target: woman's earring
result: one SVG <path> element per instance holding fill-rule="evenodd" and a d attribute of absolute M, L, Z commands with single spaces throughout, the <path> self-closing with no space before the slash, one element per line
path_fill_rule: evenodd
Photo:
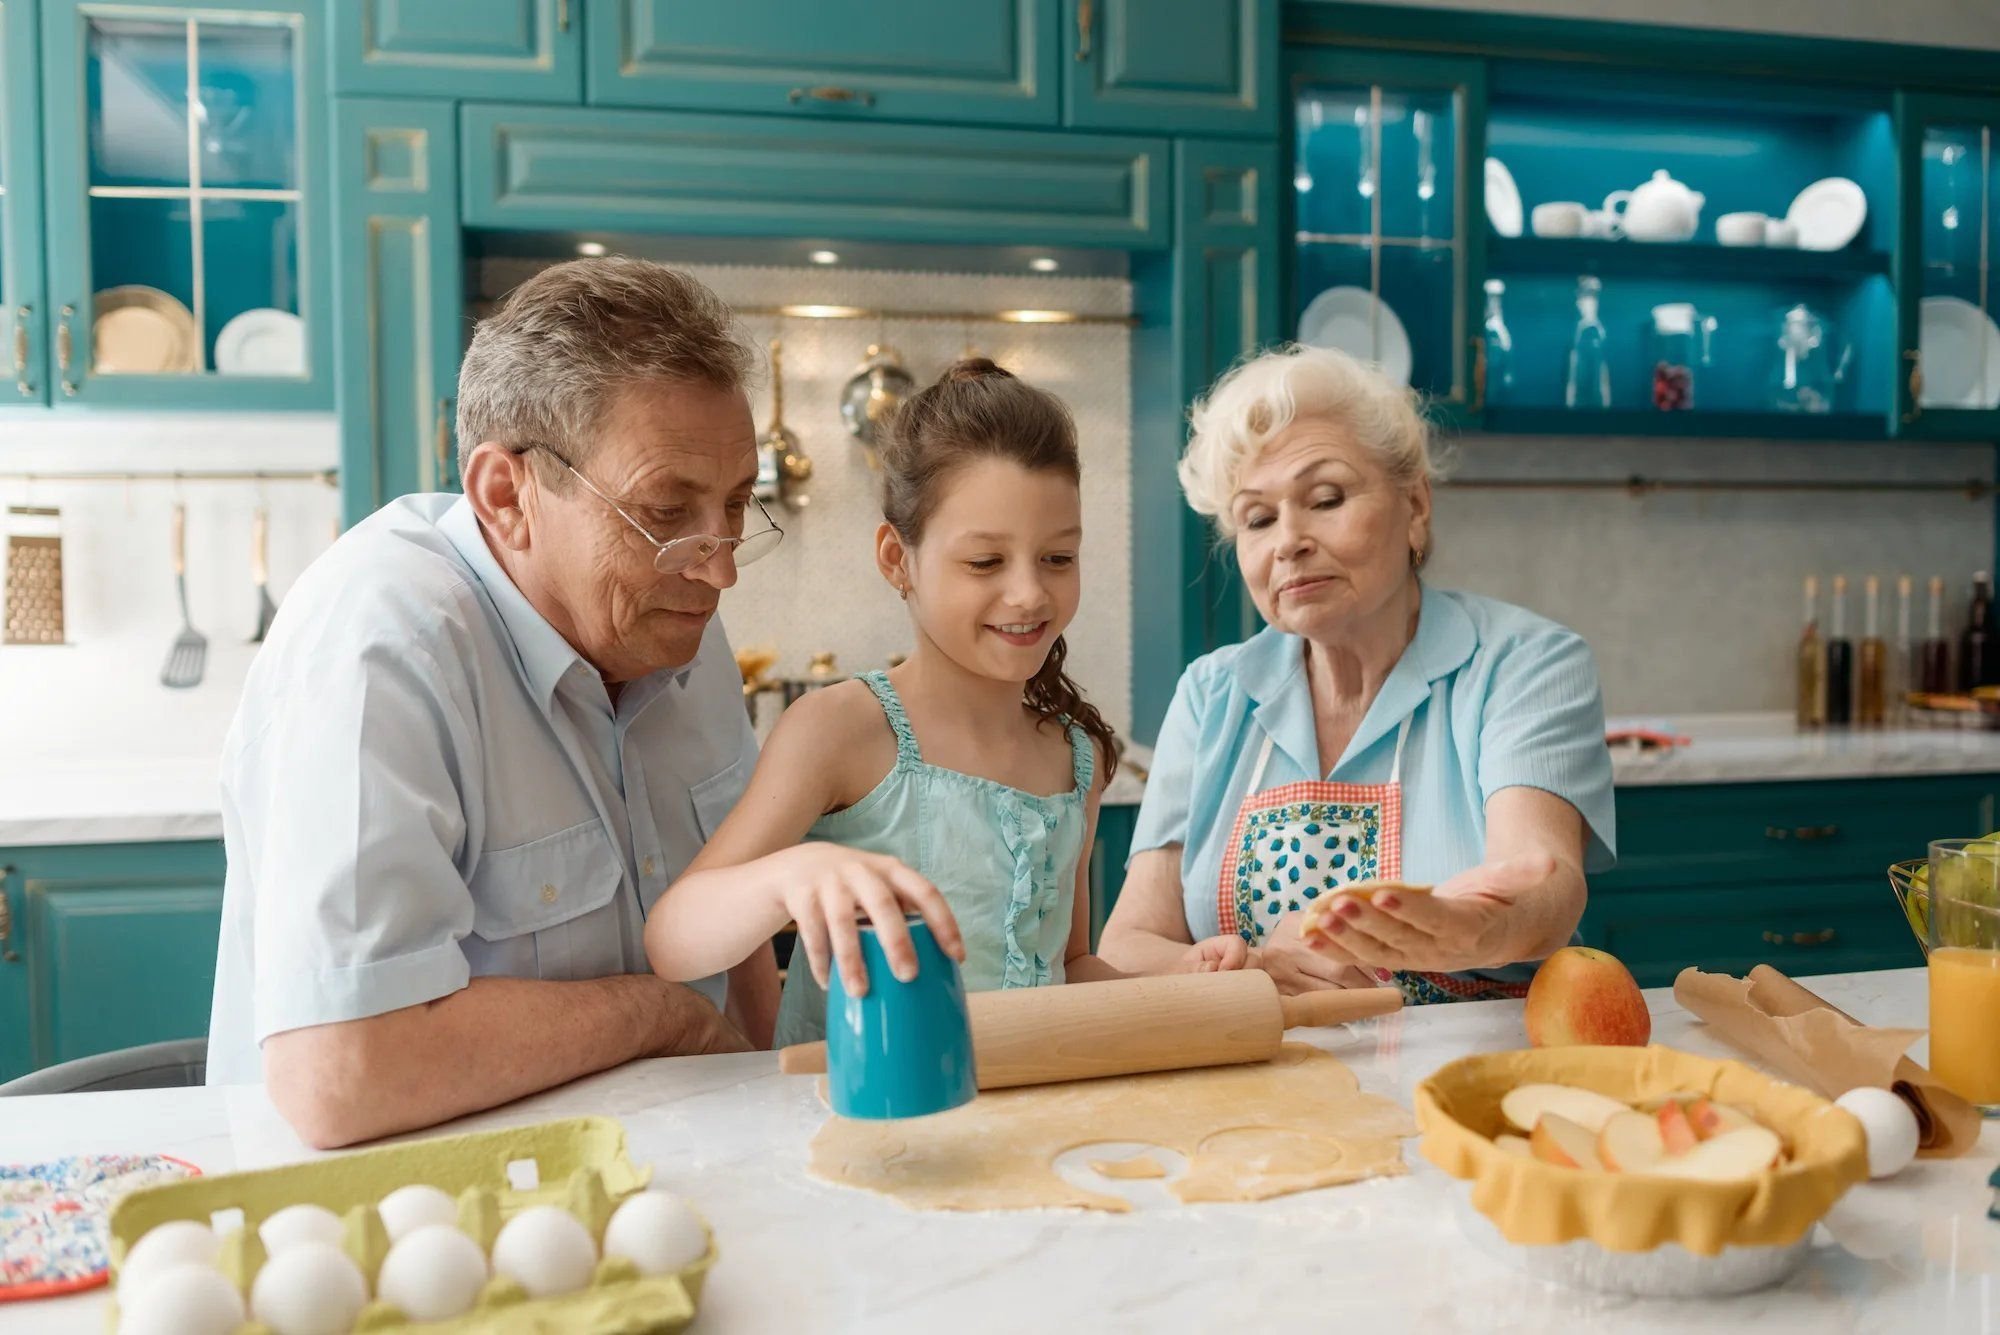
<path fill-rule="evenodd" d="M 907 601 L 909 589 L 907 585 L 899 583 L 896 587 L 900 599 Z"/>

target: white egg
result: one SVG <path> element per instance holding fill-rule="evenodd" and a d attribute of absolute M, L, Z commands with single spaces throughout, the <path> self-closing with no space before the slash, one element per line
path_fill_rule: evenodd
<path fill-rule="evenodd" d="M 341 1249 L 321 1242 L 302 1242 L 270 1257 L 259 1270 L 251 1286 L 250 1309 L 255 1319 L 273 1328 L 277 1335 L 345 1335 L 368 1300 L 366 1281 L 352 1260 Z"/>
<path fill-rule="evenodd" d="M 412 1230 L 391 1247 L 378 1274 L 376 1297 L 399 1308 L 414 1322 L 451 1319 L 470 1309 L 489 1276 L 487 1260 L 477 1243 L 454 1227 L 444 1224 L 428 1224 Z"/>
<path fill-rule="evenodd" d="M 581 1289 L 589 1283 L 597 1258 L 595 1245 L 585 1227 L 564 1209 L 548 1205 L 531 1207 L 507 1222 L 499 1231 L 492 1250 L 492 1271 L 513 1278 L 534 1298 L 550 1297 Z"/>
<path fill-rule="evenodd" d="M 325 1208 L 314 1204 L 302 1203 L 280 1209 L 263 1221 L 259 1228 L 259 1235 L 269 1256 L 306 1243 L 315 1242 L 338 1248 L 343 1240 L 344 1230 L 340 1218 Z"/>
<path fill-rule="evenodd" d="M 1912 1161 L 1918 1147 L 1920 1133 L 1915 1114 L 1904 1100 L 1889 1090 L 1870 1087 L 1857 1087 L 1840 1096 L 1835 1103 L 1858 1119 L 1865 1131 L 1870 1178 L 1883 1178 L 1898 1172 Z"/>
<path fill-rule="evenodd" d="M 457 1220 L 457 1203 L 452 1197 L 437 1187 L 425 1184 L 411 1184 L 399 1188 L 382 1198 L 377 1207 L 389 1238 L 393 1242 L 426 1225 L 455 1225 Z"/>
<path fill-rule="evenodd" d="M 709 1243 L 699 1218 L 678 1196 L 664 1190 L 649 1190 L 635 1194 L 619 1205 L 607 1224 L 604 1242 L 604 1256 L 629 1258 L 645 1276 L 676 1272 L 704 1256 Z"/>
<path fill-rule="evenodd" d="M 133 1296 L 120 1291 L 118 1335 L 231 1335 L 245 1320 L 244 1304 L 234 1285 L 220 1272 L 202 1263 L 183 1263 L 150 1276 L 144 1286 Z"/>
<path fill-rule="evenodd" d="M 139 1290 L 155 1277 L 173 1267 L 189 1264 L 213 1266 L 220 1249 L 220 1240 L 209 1226 L 195 1221 L 177 1220 L 157 1225 L 142 1236 L 128 1251 L 117 1276 L 121 1307 L 134 1300 Z"/>

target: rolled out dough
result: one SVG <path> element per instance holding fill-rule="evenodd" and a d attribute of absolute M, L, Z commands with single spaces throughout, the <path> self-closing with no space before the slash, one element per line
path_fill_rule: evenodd
<path fill-rule="evenodd" d="M 1150 1154 L 1144 1153 L 1124 1159 L 1098 1160 L 1090 1162 L 1090 1168 L 1101 1176 L 1113 1180 L 1155 1180 L 1167 1177 L 1167 1169 Z"/>
<path fill-rule="evenodd" d="M 1273 1061 L 992 1091 L 949 1113 L 900 1121 L 861 1121 L 830 1117 L 812 1140 L 809 1172 L 825 1181 L 885 1194 L 917 1209 L 960 1210 L 1078 1207 L 1125 1213 L 1126 1200 L 1075 1186 L 1053 1170 L 1054 1159 L 1070 1148 L 1101 1142 L 1153 1144 L 1180 1152 L 1191 1166 L 1169 1189 L 1183 1202 L 1256 1200 L 1364 1178 L 1405 1173 L 1398 1141 L 1418 1131 L 1409 1113 L 1387 1099 L 1361 1092 L 1353 1074 L 1333 1056 L 1306 1045 L 1285 1044 Z"/>

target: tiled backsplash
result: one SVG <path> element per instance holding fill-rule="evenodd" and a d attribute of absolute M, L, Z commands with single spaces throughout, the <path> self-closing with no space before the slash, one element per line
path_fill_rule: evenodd
<path fill-rule="evenodd" d="M 877 475 L 839 418 L 839 394 L 871 343 L 884 339 L 898 350 L 918 385 L 927 385 L 970 345 L 1026 380 L 1058 395 L 1076 415 L 1082 461 L 1084 602 L 1067 635 L 1069 672 L 1117 729 L 1128 728 L 1131 709 L 1131 573 L 1129 331 L 1119 326 L 790 318 L 748 316 L 744 333 L 761 347 L 774 335 L 782 338 L 786 423 L 815 465 L 803 512 L 775 515 L 788 534 L 778 551 L 746 570 L 721 607 L 734 646 L 768 646 L 780 653 L 773 675 L 803 676 L 812 652 L 833 651 L 843 674 L 879 667 L 912 644 L 907 612 L 874 568 L 874 535 L 881 520 Z M 762 308 L 810 303 L 908 311 L 1050 309 L 1109 315 L 1130 312 L 1130 284 L 1118 279 L 704 265 L 684 266 L 736 307 Z M 499 296 L 540 266 L 534 261 L 488 260 L 479 273 L 482 293 Z M 759 433 L 771 420 L 767 384 L 752 390 Z"/>
<path fill-rule="evenodd" d="M 1946 576 L 1948 625 L 1962 623 L 1972 571 L 1990 568 L 1994 558 L 1994 501 L 1950 492 L 1663 492 L 1635 498 L 1624 491 L 1487 491 L 1446 486 L 1437 494 L 1437 558 L 1428 571 L 1438 583 L 1521 603 L 1571 626 L 1589 639 L 1599 664 L 1608 707 L 1614 714 L 1789 709 L 1805 575 L 1848 575 L 1847 631 L 1861 635 L 1861 578 L 1883 576 L 1883 633 L 1893 633 L 1895 575 Z M 1991 447 L 1568 439 L 1487 438 L 1456 443 L 1455 476 L 1474 478 L 1842 479 L 1871 482 L 1992 480 L 1995 454 Z"/>

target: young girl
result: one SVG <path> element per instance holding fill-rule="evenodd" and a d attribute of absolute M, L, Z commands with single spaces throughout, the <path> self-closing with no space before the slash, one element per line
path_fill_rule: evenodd
<path fill-rule="evenodd" d="M 857 915 L 874 922 L 894 973 L 908 979 L 916 967 L 902 915 L 921 912 L 974 991 L 1119 977 L 1090 951 L 1087 863 L 1102 786 L 1114 766 L 1113 732 L 1065 674 L 1063 632 L 1078 609 L 1081 523 L 1075 424 L 1062 403 L 982 358 L 959 362 L 900 409 L 881 457 L 884 520 L 875 537 L 878 571 L 909 607 L 916 647 L 904 664 L 806 695 L 783 714 L 738 805 L 681 879 L 660 898 L 645 929 L 653 967 L 668 979 L 694 979 L 734 965 L 792 920 L 800 937 L 778 1015 L 778 1046 L 823 1036 L 829 954 L 839 960 L 843 983 L 857 995 L 866 989 L 856 936 Z"/>

